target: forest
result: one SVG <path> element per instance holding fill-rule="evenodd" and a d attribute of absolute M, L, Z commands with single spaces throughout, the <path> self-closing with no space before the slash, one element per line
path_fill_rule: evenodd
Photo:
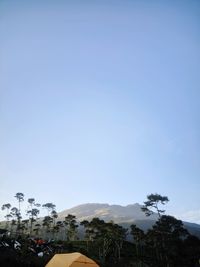
<path fill-rule="evenodd" d="M 53 255 L 57 253 L 80 252 L 88 256 L 93 259 L 102 267 L 114 266 L 133 267 L 195 267 L 200 266 L 200 240 L 197 236 L 191 235 L 184 226 L 183 222 L 170 215 L 166 215 L 163 207 L 169 200 L 167 196 L 162 196 L 158 194 L 149 194 L 141 209 L 148 217 L 153 213 L 157 213 L 158 219 L 150 230 L 144 231 L 133 224 L 129 228 L 125 228 L 121 225 L 116 224 L 114 221 L 105 222 L 99 218 L 94 218 L 90 221 L 86 220 L 79 222 L 74 215 L 69 214 L 61 221 L 56 210 L 56 205 L 52 203 L 38 204 L 34 198 L 28 198 L 26 211 L 22 211 L 21 204 L 25 201 L 25 197 L 23 193 L 16 193 L 16 207 L 13 207 L 8 203 L 2 205 L 1 209 L 4 213 L 5 219 L 0 225 L 0 265 L 6 267 L 13 266 L 42 267 L 50 260 Z M 41 207 L 46 209 L 46 216 L 39 217 Z M 24 213 L 27 218 L 22 218 Z"/>

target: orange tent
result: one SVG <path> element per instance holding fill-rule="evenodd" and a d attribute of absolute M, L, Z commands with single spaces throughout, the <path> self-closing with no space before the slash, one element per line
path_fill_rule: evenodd
<path fill-rule="evenodd" d="M 55 254 L 52 258 L 46 265 L 45 267 L 99 267 L 99 266 L 96 262 L 82 254 L 77 252 L 73 252 L 75 253 L 57 254 Z"/>

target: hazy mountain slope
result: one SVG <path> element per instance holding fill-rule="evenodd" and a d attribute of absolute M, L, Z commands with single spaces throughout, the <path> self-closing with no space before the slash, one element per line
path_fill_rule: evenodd
<path fill-rule="evenodd" d="M 136 220 L 155 220 L 157 219 L 157 215 L 155 214 L 149 217 L 146 217 L 144 213 L 141 210 L 141 205 L 137 204 L 138 203 L 134 204 L 125 206 L 115 205 L 103 204 L 93 203 L 89 203 L 87 204 L 83 204 L 67 210 L 65 210 L 59 213 L 59 218 L 63 218 L 69 214 L 71 214 L 75 215 L 78 221 L 86 220 L 90 220 L 95 217 L 97 217 L 106 221 L 108 221 L 112 220 L 116 223 L 128 222 L 132 222 Z"/>
<path fill-rule="evenodd" d="M 113 220 L 116 223 L 120 224 L 126 228 L 130 227 L 130 225 L 134 223 L 140 228 L 144 230 L 151 228 L 153 224 L 154 224 L 158 217 L 155 213 L 151 216 L 147 217 L 141 210 L 142 205 L 138 204 L 138 203 L 125 206 L 94 203 L 85 204 L 79 205 L 70 209 L 65 210 L 59 213 L 58 212 L 58 216 L 59 220 L 63 220 L 69 214 L 75 215 L 78 221 L 88 220 L 92 220 L 92 218 L 97 217 L 105 221 L 109 221 Z M 200 225 L 188 222 L 184 222 L 185 225 L 189 232 L 200 237 Z"/>

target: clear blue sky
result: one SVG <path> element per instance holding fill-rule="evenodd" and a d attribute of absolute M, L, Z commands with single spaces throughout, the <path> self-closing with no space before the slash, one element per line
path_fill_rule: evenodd
<path fill-rule="evenodd" d="M 142 203 L 148 194 L 156 192 L 169 197 L 170 202 L 167 206 L 167 212 L 189 221 L 200 222 L 200 60 L 200 2 L 192 0 L 168 1 L 117 0 L 65 1 L 36 0 L 23 1 L 0 0 L 0 205 L 9 202 L 16 206 L 14 195 L 18 192 L 23 192 L 26 198 L 34 197 L 39 203 L 54 202 L 58 211 L 83 203 L 95 202 L 126 205 L 137 202 Z"/>

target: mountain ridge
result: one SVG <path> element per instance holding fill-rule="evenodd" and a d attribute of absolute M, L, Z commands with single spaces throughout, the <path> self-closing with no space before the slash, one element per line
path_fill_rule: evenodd
<path fill-rule="evenodd" d="M 58 213 L 58 219 L 63 220 L 69 214 L 75 215 L 77 222 L 82 222 L 80 221 L 86 220 L 91 221 L 94 217 L 98 217 L 106 222 L 112 221 L 127 228 L 129 228 L 131 224 L 136 224 L 140 228 L 146 231 L 151 228 L 158 218 L 158 214 L 154 213 L 150 216 L 146 216 L 144 212 L 141 209 L 142 205 L 138 204 L 140 203 L 129 204 L 125 206 L 115 204 L 99 203 L 86 203 L 75 206 L 69 209 L 64 210 Z M 199 224 L 187 222 L 183 221 L 183 223 L 190 233 L 195 235 L 200 238 L 200 226 Z"/>
<path fill-rule="evenodd" d="M 106 203 L 84 203 L 86 204 L 81 204 L 69 209 L 67 209 L 63 211 L 58 213 L 59 218 L 63 218 L 69 214 L 75 215 L 78 221 L 85 220 L 90 220 L 95 217 L 97 217 L 106 221 L 112 220 L 116 222 L 114 223 L 131 222 L 137 220 L 145 220 L 143 219 L 151 220 L 155 220 L 159 217 L 155 213 L 147 218 L 145 214 L 143 213 L 141 209 L 142 205 L 138 204 L 139 203 L 129 204 L 125 206 L 114 204 L 111 205 Z"/>

